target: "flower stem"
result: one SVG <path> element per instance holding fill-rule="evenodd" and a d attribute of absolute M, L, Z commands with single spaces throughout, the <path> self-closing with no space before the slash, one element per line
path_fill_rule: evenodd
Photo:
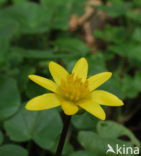
<path fill-rule="evenodd" d="M 72 117 L 64 114 L 63 118 L 64 120 L 63 128 L 61 134 L 58 146 L 56 152 L 55 156 L 61 156 L 61 155 L 65 141 L 69 127 L 71 118 Z"/>

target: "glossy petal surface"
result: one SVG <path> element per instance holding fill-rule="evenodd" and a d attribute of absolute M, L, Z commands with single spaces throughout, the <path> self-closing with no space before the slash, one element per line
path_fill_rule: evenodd
<path fill-rule="evenodd" d="M 79 103 L 78 105 L 83 109 L 90 113 L 91 114 L 102 120 L 105 120 L 106 116 L 105 112 L 104 111 L 100 105 L 95 102 L 94 102 L 91 100 L 84 100 L 84 101 Z"/>
<path fill-rule="evenodd" d="M 89 78 L 88 79 L 89 90 L 91 91 L 97 88 L 109 79 L 112 75 L 112 73 L 110 72 L 105 72 L 101 73 L 94 75 Z"/>
<path fill-rule="evenodd" d="M 101 90 L 95 90 L 97 91 L 93 91 L 91 95 L 92 95 L 93 100 L 97 103 L 102 104 L 100 105 L 113 106 L 120 106 L 124 105 L 122 101 L 123 100 L 121 100 L 116 96 L 108 92 Z"/>
<path fill-rule="evenodd" d="M 49 65 L 49 69 L 52 76 L 56 83 L 59 85 L 61 84 L 62 80 L 66 79 L 67 75 L 69 75 L 67 71 L 60 65 L 54 62 L 50 62 Z"/>
<path fill-rule="evenodd" d="M 46 93 L 48 94 L 44 94 L 40 96 L 38 96 L 32 99 L 26 104 L 25 108 L 28 110 L 34 110 L 32 111 L 39 110 L 43 110 L 53 108 L 59 106 L 60 106 L 60 102 L 57 96 L 53 93 Z"/>
<path fill-rule="evenodd" d="M 62 101 L 61 105 L 63 110 L 65 111 L 63 112 L 67 115 L 73 115 L 77 113 L 79 109 L 78 106 L 73 103 L 74 102 L 68 101 Z"/>
<path fill-rule="evenodd" d="M 88 64 L 86 59 L 84 58 L 82 58 L 78 60 L 75 65 L 72 71 L 72 72 L 74 75 L 74 76 L 82 79 L 82 81 L 85 81 L 87 77 L 88 69 Z"/>
<path fill-rule="evenodd" d="M 41 86 L 53 92 L 56 92 L 56 88 L 57 88 L 56 84 L 52 81 L 46 78 L 40 76 L 34 75 L 30 75 L 28 76 L 29 78 L 30 79 Z"/>

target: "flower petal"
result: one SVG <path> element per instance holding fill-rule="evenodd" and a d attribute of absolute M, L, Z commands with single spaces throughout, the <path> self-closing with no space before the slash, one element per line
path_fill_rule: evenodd
<path fill-rule="evenodd" d="M 95 90 L 97 91 L 93 91 L 91 95 L 92 95 L 92 99 L 97 103 L 102 104 L 100 105 L 113 106 L 121 106 L 125 104 L 121 101 L 123 100 L 121 100 L 116 96 L 108 92 L 100 90 Z"/>
<path fill-rule="evenodd" d="M 51 91 L 56 92 L 56 88 L 57 88 L 56 84 L 52 81 L 46 78 L 40 76 L 34 75 L 30 75 L 28 76 L 29 78 L 30 79 L 41 86 Z"/>
<path fill-rule="evenodd" d="M 91 91 L 95 89 L 101 85 L 106 81 L 112 76 L 112 73 L 110 72 L 103 72 L 92 76 L 89 78 L 88 79 L 89 90 Z"/>
<path fill-rule="evenodd" d="M 58 85 L 60 85 L 62 80 L 65 79 L 66 79 L 67 75 L 69 75 L 69 73 L 60 65 L 52 61 L 49 63 L 49 69 L 52 76 L 55 81 Z"/>
<path fill-rule="evenodd" d="M 80 107 L 93 115 L 102 120 L 105 120 L 106 116 L 106 115 L 104 111 L 100 105 L 95 102 L 91 100 L 82 100 L 84 101 L 77 104 L 80 106 Z"/>
<path fill-rule="evenodd" d="M 64 113 L 67 115 L 73 115 L 77 113 L 79 109 L 77 105 L 76 106 L 73 102 L 69 101 L 64 101 L 66 100 L 62 101 L 62 106 L 61 104 L 63 111 L 64 109 Z"/>
<path fill-rule="evenodd" d="M 44 94 L 40 96 L 38 96 L 32 99 L 26 104 L 25 108 L 28 110 L 34 110 L 32 111 L 39 110 L 43 110 L 53 108 L 59 106 L 60 106 L 60 102 L 56 95 L 53 93 L 46 93 L 48 94 Z"/>
<path fill-rule="evenodd" d="M 82 81 L 85 81 L 87 77 L 88 69 L 88 64 L 86 59 L 84 58 L 82 58 L 78 60 L 73 69 L 72 72 L 76 78 L 77 77 L 78 77 L 82 79 Z"/>

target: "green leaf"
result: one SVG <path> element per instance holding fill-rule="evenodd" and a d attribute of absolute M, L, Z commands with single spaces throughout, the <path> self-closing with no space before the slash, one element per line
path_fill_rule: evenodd
<path fill-rule="evenodd" d="M 121 148 L 124 145 L 128 147 L 132 147 L 135 145 L 140 147 L 140 143 L 139 142 L 135 137 L 132 132 L 131 132 L 125 128 L 125 127 L 111 121 L 100 121 L 97 125 L 98 134 L 94 133 L 96 132 L 88 131 L 80 131 L 78 135 L 78 139 L 79 143 L 83 146 L 85 150 L 95 155 L 96 156 L 101 156 L 105 155 L 108 148 L 107 145 L 110 144 L 115 150 L 117 143 Z M 123 137 L 123 135 L 127 135 L 131 140 L 127 141 L 124 141 L 119 138 L 119 137 Z M 108 154 L 109 156 L 114 155 L 112 154 Z M 133 155 L 131 154 L 129 154 L 129 156 Z M 119 155 L 121 154 L 116 154 Z"/>
<path fill-rule="evenodd" d="M 139 61 L 141 61 L 141 52 L 140 48 L 141 50 L 141 46 L 140 44 L 136 44 L 132 43 L 128 42 L 130 43 L 126 43 L 118 45 L 110 45 L 108 48 L 108 50 L 113 52 L 114 53 L 119 54 L 117 55 L 128 57 L 130 59 L 135 59 Z"/>
<path fill-rule="evenodd" d="M 137 95 L 139 91 L 138 89 L 139 87 L 136 88 L 134 84 L 134 77 L 132 77 L 129 75 L 125 74 L 123 80 L 122 78 L 121 86 L 122 84 L 121 90 L 125 96 L 126 97 L 135 98 Z"/>
<path fill-rule="evenodd" d="M 78 1 L 74 0 L 70 0 L 71 4 L 70 9 L 71 7 L 71 16 L 73 14 L 77 14 L 78 16 L 82 16 L 85 14 L 85 10 L 86 2 L 87 4 L 88 0 L 76 0 Z"/>
<path fill-rule="evenodd" d="M 65 23 L 63 21 L 67 20 L 67 21 L 69 20 L 69 16 L 75 13 L 76 14 L 80 16 L 80 15 L 82 16 L 85 12 L 85 5 L 87 2 L 87 0 L 66 0 L 68 1 L 64 0 L 53 1 L 51 0 L 40 0 L 42 5 L 47 7 L 49 11 L 50 10 L 52 9 L 52 18 L 53 18 L 52 22 L 56 21 L 57 18 L 59 20 L 63 22 L 61 23 Z M 52 24 L 56 27 L 54 23 Z M 65 13 L 63 16 L 63 12 Z M 66 23 L 65 24 L 66 26 Z"/>
<path fill-rule="evenodd" d="M 35 83 L 30 80 L 26 80 L 28 81 L 25 91 L 26 96 L 29 98 L 34 98 L 36 96 L 46 93 L 50 92 L 49 91 L 39 85 Z M 26 79 L 28 79 L 27 77 Z"/>
<path fill-rule="evenodd" d="M 8 50 L 9 46 L 9 40 L 8 39 L 4 39 L 0 38 L 0 50 L 1 48 L 0 55 L 0 70 L 6 69 L 8 66 L 9 64 L 7 56 L 6 58 Z"/>
<path fill-rule="evenodd" d="M 107 13 L 109 14 L 107 15 L 110 15 L 112 17 L 119 17 L 125 15 L 126 15 L 126 13 L 128 10 L 127 6 L 123 4 L 117 4 L 119 5 L 115 4 L 117 5 L 107 6 L 106 5 L 104 6 L 105 5 L 99 6 L 94 6 L 95 9 L 101 10 Z"/>
<path fill-rule="evenodd" d="M 106 82 L 98 88 L 98 89 L 107 91 L 112 93 L 113 94 L 114 94 L 120 98 L 123 99 L 127 96 L 126 95 L 122 90 L 121 84 L 121 80 L 119 74 L 113 73 L 113 76 Z"/>
<path fill-rule="evenodd" d="M 7 2 L 9 0 L 1 0 L 0 2 L 0 6 L 1 6 Z"/>
<path fill-rule="evenodd" d="M 28 154 L 27 150 L 26 150 L 22 147 L 18 145 L 11 144 L 7 144 L 0 147 L 0 156 L 28 156 Z"/>
<path fill-rule="evenodd" d="M 67 139 L 63 148 L 62 155 L 65 155 L 66 156 L 70 154 L 71 153 L 73 153 L 73 147 L 68 141 L 67 143 Z M 58 139 L 57 144 L 55 149 L 57 149 L 58 144 L 59 140 Z M 60 139 L 60 138 L 59 137 L 59 139 Z M 54 152 L 54 149 L 53 150 Z M 55 151 L 56 153 L 56 150 Z"/>
<path fill-rule="evenodd" d="M 69 0 L 68 1 L 62 0 L 55 1 L 49 0 L 45 1 L 47 0 L 41 0 L 41 4 L 44 5 L 42 6 L 47 8 L 47 12 L 50 13 L 51 18 L 50 23 L 52 29 L 55 29 L 68 30 L 69 22 L 70 10 L 70 6 L 72 2 Z"/>
<path fill-rule="evenodd" d="M 93 156 L 93 155 L 85 151 L 76 151 L 78 152 L 74 152 L 68 156 Z"/>
<path fill-rule="evenodd" d="M 98 120 L 99 119 L 97 119 L 89 114 L 90 113 L 85 112 L 85 113 L 72 116 L 72 120 L 71 120 L 73 125 L 78 129 L 83 130 L 87 130 L 94 129 L 92 130 L 96 129 L 96 124 Z"/>
<path fill-rule="evenodd" d="M 42 111 L 28 111 L 24 109 L 26 108 L 21 108 L 21 110 L 14 116 L 8 120 L 4 123 L 4 126 L 11 140 L 20 142 L 27 141 L 31 139 L 35 141 L 40 147 L 50 150 L 54 145 L 56 143 L 56 139 L 57 139 L 60 133 L 62 126 L 62 122 L 58 112 L 54 109 Z"/>
<path fill-rule="evenodd" d="M 106 153 L 107 149 L 108 149 L 107 145 L 109 144 L 114 148 L 116 147 L 116 143 L 117 144 L 122 147 L 124 145 L 128 146 L 132 146 L 133 145 L 127 142 L 116 139 L 106 138 L 101 138 L 100 136 L 93 132 L 89 131 L 80 131 L 78 135 L 78 140 L 81 145 L 85 148 L 85 150 L 95 155 L 96 156 L 101 156 L 106 155 Z M 109 156 L 114 155 L 110 154 L 107 154 Z M 117 156 L 120 156 L 120 154 L 117 154 Z M 131 156 L 130 154 L 127 156 Z"/>
<path fill-rule="evenodd" d="M 29 1 L 27 0 L 12 0 L 13 3 L 22 3 L 26 1 Z"/>
<path fill-rule="evenodd" d="M 133 4 L 137 7 L 140 7 L 141 5 L 141 0 L 133 0 Z"/>
<path fill-rule="evenodd" d="M 0 146 L 3 142 L 3 138 L 4 140 L 3 135 L 3 134 L 0 130 Z"/>
<path fill-rule="evenodd" d="M 133 83 L 134 85 L 134 89 L 135 87 L 137 91 L 138 90 L 140 93 L 141 89 L 141 71 L 137 71 L 135 74 Z"/>
<path fill-rule="evenodd" d="M 28 80 L 28 75 L 33 74 L 35 74 L 35 67 L 33 67 L 28 64 L 29 65 L 24 65 L 24 66 L 20 68 L 20 72 L 18 78 L 18 85 L 20 89 L 20 91 L 24 91 L 25 90 L 29 87 L 28 84 L 29 78 Z"/>
<path fill-rule="evenodd" d="M 104 31 L 99 30 L 95 30 L 94 33 L 95 37 L 102 39 L 108 42 L 115 43 L 121 43 L 125 42 L 125 41 L 127 37 L 127 32 L 125 28 L 123 27 L 117 27 L 108 25 L 104 27 Z"/>
<path fill-rule="evenodd" d="M 89 131 L 80 131 L 78 135 L 78 139 L 79 143 L 83 146 L 85 150 L 95 155 L 96 156 L 101 156 L 105 155 L 106 151 L 107 144 L 110 144 L 110 146 L 112 142 L 112 146 L 114 142 L 112 140 L 108 139 L 108 140 L 100 138 L 96 133 Z"/>
<path fill-rule="evenodd" d="M 69 19 L 70 11 L 68 5 L 67 7 L 68 3 L 67 1 L 64 2 L 67 2 L 65 6 L 64 4 L 66 3 L 62 4 L 64 5 L 58 6 L 54 9 L 54 13 L 53 11 L 52 13 L 51 28 L 54 29 L 66 30 L 67 32 L 69 25 Z M 50 13 L 52 11 L 51 9 Z M 49 8 L 52 9 L 54 8 Z M 55 2 L 56 4 L 56 1 Z"/>
<path fill-rule="evenodd" d="M 0 77 L 0 89 L 1 87 L 0 94 L 0 120 L 3 120 L 9 117 L 15 113 L 18 109 L 20 105 L 20 97 L 19 92 L 17 87 L 16 82 L 15 80 L 9 77 L 1 76 Z"/>
<path fill-rule="evenodd" d="M 12 6 L 7 9 L 5 14 L 6 14 L 18 21 L 20 25 L 20 31 L 25 34 L 28 34 L 41 33 L 45 32 L 49 30 L 49 24 L 50 16 L 46 9 L 44 8 L 40 5 L 36 3 L 30 2 L 26 2 L 22 3 L 18 3 Z"/>
<path fill-rule="evenodd" d="M 35 59 L 39 60 L 43 59 L 43 60 L 47 59 L 51 60 L 52 59 L 59 59 L 68 58 L 66 57 L 71 58 L 75 58 L 77 54 L 75 53 L 71 54 L 73 53 L 60 53 L 54 52 L 51 48 L 51 50 L 49 49 L 45 50 L 41 50 L 33 49 L 35 50 L 27 49 L 28 50 L 17 47 L 11 47 L 11 54 L 12 52 L 14 56 L 15 55 L 19 56 L 19 59 L 26 58 L 31 59 Z"/>
<path fill-rule="evenodd" d="M 107 139 L 114 138 L 118 138 L 122 136 L 125 136 L 129 138 L 131 143 L 135 145 L 140 146 L 140 142 L 139 141 L 131 131 L 125 127 L 115 122 L 111 121 L 100 121 L 99 123 L 98 121 L 97 128 L 98 134 L 103 138 L 109 138 Z"/>
<path fill-rule="evenodd" d="M 90 54 L 87 58 L 89 65 L 89 75 L 93 75 L 98 73 L 107 71 L 106 67 L 105 60 L 103 53 L 101 51 L 97 51 L 95 54 L 91 55 Z"/>
<path fill-rule="evenodd" d="M 18 30 L 19 26 L 18 22 L 16 22 L 16 20 L 11 19 L 0 16 L 0 22 L 1 20 L 0 25 L 0 39 L 8 39 L 12 37 Z"/>
<path fill-rule="evenodd" d="M 126 15 L 127 17 L 128 18 L 134 21 L 134 22 L 138 22 L 140 25 L 141 22 L 140 13 L 136 12 L 133 10 L 129 10 Z"/>
<path fill-rule="evenodd" d="M 67 139 L 66 140 L 62 151 L 62 155 L 65 156 L 66 156 L 74 151 L 72 144 L 71 145 Z M 60 137 L 59 135 L 56 140 L 55 142 L 54 140 L 54 145 L 49 149 L 54 155 L 56 153 L 56 149 L 57 149 Z"/>
<path fill-rule="evenodd" d="M 141 28 L 137 27 L 137 29 L 136 27 L 132 35 L 132 39 L 140 43 L 141 43 Z"/>
<path fill-rule="evenodd" d="M 79 56 L 81 56 L 81 57 L 85 55 L 90 51 L 90 47 L 88 47 L 85 43 L 78 39 L 74 38 L 60 38 L 58 39 L 54 42 L 54 43 L 56 50 L 56 51 L 60 52 L 71 53 L 71 54 L 75 53 Z"/>

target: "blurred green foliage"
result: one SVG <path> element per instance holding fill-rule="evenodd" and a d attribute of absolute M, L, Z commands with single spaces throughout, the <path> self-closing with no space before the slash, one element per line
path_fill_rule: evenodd
<path fill-rule="evenodd" d="M 79 30 L 74 32 L 69 31 L 69 24 L 70 16 L 75 13 L 80 17 L 85 13 L 85 5 L 88 0 L 42 0 L 33 2 L 28 0 L 1 0 L 0 3 L 0 156 L 24 156 L 31 155 L 37 156 L 54 155 L 62 126 L 62 120 L 59 109 L 55 109 L 46 111 L 32 112 L 25 110 L 24 106 L 27 101 L 31 98 L 48 91 L 28 80 L 28 74 L 35 74 L 51 78 L 48 68 L 49 61 L 54 60 L 66 67 L 69 72 L 78 58 L 82 57 L 86 57 L 89 64 L 89 75 L 105 71 L 109 71 L 113 72 L 113 77 L 105 84 L 100 88 L 114 93 L 125 101 L 125 106 L 121 108 L 104 108 L 107 112 L 109 121 L 100 121 L 87 113 L 73 116 L 71 123 L 72 125 L 68 139 L 71 142 L 65 144 L 63 155 L 70 156 L 104 156 L 108 143 L 114 146 L 118 143 L 132 146 L 135 145 L 140 146 L 140 142 L 135 136 L 132 131 L 124 126 L 125 122 L 130 122 L 130 126 L 132 126 L 131 118 L 141 109 L 140 103 L 141 83 L 141 0 L 115 0 L 103 1 L 103 5 L 99 6 L 93 5 L 92 7 L 97 11 L 102 11 L 107 14 L 107 19 L 102 29 L 93 29 L 93 34 L 96 39 L 97 49 L 95 53 L 91 52 L 92 48 L 85 43 L 82 39 Z M 119 138 L 123 136 L 129 137 L 129 142 Z M 107 1 L 112 5 L 105 5 Z M 137 123 L 140 127 L 141 123 Z"/>

